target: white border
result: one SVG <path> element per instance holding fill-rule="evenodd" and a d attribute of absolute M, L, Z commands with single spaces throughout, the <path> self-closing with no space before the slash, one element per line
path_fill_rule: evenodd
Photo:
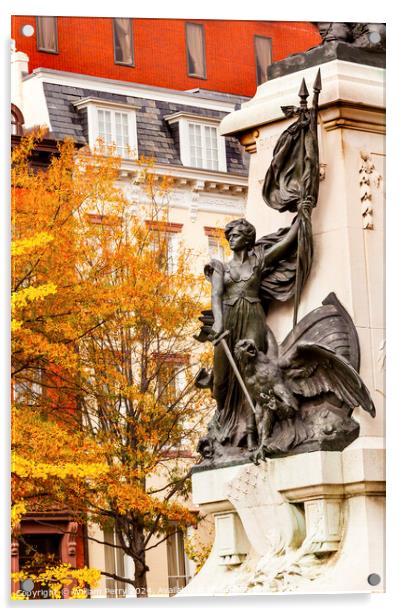
<path fill-rule="evenodd" d="M 13 0 L 2 2 L 0 23 L 3 56 L 2 60 L 3 74 L 8 75 L 8 39 L 10 35 L 9 16 L 13 14 L 54 14 L 56 5 L 58 15 L 126 16 L 136 10 L 136 17 L 239 19 L 362 21 L 386 21 L 388 30 L 387 97 L 389 136 L 387 140 L 387 193 L 388 199 L 387 230 L 387 320 L 388 342 L 387 390 L 388 397 L 387 414 L 388 507 L 387 514 L 387 593 L 383 595 L 279 596 L 267 597 L 205 598 L 175 600 L 149 599 L 140 604 L 111 600 L 103 602 L 74 602 L 21 605 L 7 603 L 8 589 L 8 557 L 1 559 L 1 599 L 4 612 L 19 607 L 40 612 L 50 609 L 55 613 L 64 614 L 66 610 L 78 615 L 89 609 L 98 609 L 153 613 L 174 613 L 179 610 L 185 610 L 195 616 L 215 607 L 235 615 L 279 610 L 282 616 L 301 614 L 308 611 L 309 615 L 339 616 L 340 612 L 366 616 L 382 614 L 392 616 L 400 612 L 402 584 L 402 566 L 401 562 L 402 536 L 400 517 L 402 450 L 401 444 L 402 426 L 398 385 L 400 381 L 401 361 L 399 349 L 401 344 L 400 321 L 402 313 L 401 254 L 402 212 L 399 177 L 400 171 L 401 123 L 400 60 L 402 56 L 400 26 L 397 4 L 392 0 L 354 0 L 340 0 L 330 3 L 294 0 L 281 3 L 267 3 L 260 0 L 247 0 L 246 4 L 225 0 L 205 0 L 201 3 L 185 4 L 179 0 L 162 1 L 158 0 L 133 6 L 132 2 L 116 0 L 111 4 L 85 4 L 77 0 L 57 4 L 48 0 Z M 9 113 L 8 100 L 3 101 L 3 141 L 1 167 L 3 178 L 2 223 L 0 227 L 2 302 L 0 311 L 3 326 L 0 330 L 1 365 L 0 370 L 4 435 L 9 434 L 7 413 L 8 403 L 9 345 L 8 329 L 9 307 L 7 293 L 9 286 L 9 216 L 8 175 L 9 145 L 8 141 Z M 9 547 L 8 528 L 8 513 L 2 510 L 2 554 L 7 555 Z M 6 470 L 3 474 L 3 503 L 8 497 L 8 445 L 3 450 L 3 459 Z M 7 76 L 3 81 L 9 92 L 9 84 Z"/>

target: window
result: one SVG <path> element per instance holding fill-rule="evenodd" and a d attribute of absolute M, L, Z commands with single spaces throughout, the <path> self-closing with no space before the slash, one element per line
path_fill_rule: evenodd
<path fill-rule="evenodd" d="M 220 120 L 217 118 L 208 118 L 185 112 L 178 112 L 164 118 L 171 125 L 178 122 L 179 126 L 180 155 L 183 166 L 186 166 L 219 171 L 226 172 L 227 168 L 226 163 L 226 145 L 225 138 L 218 134 L 218 128 Z"/>
<path fill-rule="evenodd" d="M 208 238 L 208 252 L 210 257 L 217 259 L 223 262 L 225 259 L 225 251 L 221 239 L 210 236 Z"/>
<path fill-rule="evenodd" d="M 195 77 L 206 79 L 205 49 L 204 34 L 204 28 L 202 24 L 186 23 L 186 40 L 187 64 L 188 76 Z"/>
<path fill-rule="evenodd" d="M 167 272 L 171 274 L 177 272 L 178 262 L 179 234 L 183 225 L 178 223 L 173 223 L 161 221 L 145 221 L 150 230 L 151 236 L 151 248 L 158 256 L 160 268 L 167 267 Z"/>
<path fill-rule="evenodd" d="M 95 148 L 99 139 L 104 145 L 111 149 L 115 149 L 116 154 L 125 159 L 138 158 L 137 140 L 135 106 L 122 103 L 106 102 L 99 99 L 91 98 L 86 98 L 72 103 L 78 109 L 86 108 L 88 116 L 88 130 L 89 144 L 91 148 Z"/>
<path fill-rule="evenodd" d="M 220 228 L 210 227 L 204 227 L 204 232 L 208 239 L 208 253 L 210 258 L 214 258 L 219 260 L 223 262 L 226 258 L 225 247 L 226 242 L 224 233 L 224 229 Z"/>
<path fill-rule="evenodd" d="M 260 85 L 268 80 L 268 68 L 272 61 L 272 39 L 270 38 L 259 36 L 255 36 L 254 40 L 255 44 L 256 73 L 257 77 L 257 85 Z"/>
<path fill-rule="evenodd" d="M 167 355 L 165 360 L 160 356 L 155 356 L 156 360 L 160 362 L 158 374 L 158 384 L 160 401 L 165 404 L 172 404 L 179 398 L 184 391 L 187 385 L 185 368 L 186 364 L 183 362 L 183 358 L 172 355 Z"/>
<path fill-rule="evenodd" d="M 154 352 L 153 357 L 157 373 L 158 389 L 158 394 L 161 402 L 165 404 L 171 404 L 177 401 L 185 391 L 188 384 L 186 371 L 188 366 L 189 358 L 188 354 L 172 353 L 158 353 Z"/>
<path fill-rule="evenodd" d="M 19 108 L 15 105 L 11 103 L 11 135 L 23 136 L 23 131 L 24 119 L 22 113 Z"/>
<path fill-rule="evenodd" d="M 120 545 L 116 532 L 112 529 L 104 529 L 104 540 L 108 545 L 104 545 L 105 568 L 107 572 L 123 577 L 125 576 L 124 565 L 124 553 L 122 549 L 118 547 L 112 547 L 115 545 Z M 125 589 L 125 583 L 121 581 L 106 577 L 106 594 L 107 598 L 124 598 L 126 594 Z"/>
<path fill-rule="evenodd" d="M 176 233 L 169 233 L 165 232 L 161 233 L 156 230 L 152 231 L 151 247 L 154 252 L 158 254 L 158 258 L 160 262 L 160 267 L 162 268 L 166 266 L 168 273 L 175 273 L 177 270 L 177 255 L 178 239 Z"/>
<path fill-rule="evenodd" d="M 189 580 L 187 559 L 184 548 L 184 539 L 183 532 L 173 524 L 172 525 L 171 533 L 175 530 L 177 531 L 172 534 L 168 534 L 167 541 L 168 580 L 169 594 L 171 596 L 175 595 L 178 591 L 185 587 Z"/>
<path fill-rule="evenodd" d="M 25 378 L 22 380 L 17 379 L 13 381 L 13 386 L 12 390 L 13 400 L 17 403 L 23 403 L 32 405 L 38 402 L 40 397 L 44 394 L 43 380 L 44 380 L 42 368 L 31 368 L 24 371 Z"/>
<path fill-rule="evenodd" d="M 114 55 L 114 59 L 115 63 L 130 66 L 134 66 L 133 34 L 132 25 L 132 20 L 128 18 L 113 18 L 113 33 Z"/>
<path fill-rule="evenodd" d="M 130 143 L 129 130 L 129 114 L 126 112 L 106 110 L 107 109 L 97 109 L 98 137 L 106 146 L 116 146 L 118 156 L 125 157 L 129 156 Z"/>
<path fill-rule="evenodd" d="M 36 18 L 37 31 L 36 35 L 37 41 L 37 47 L 39 51 L 50 53 L 58 53 L 58 42 L 57 21 L 57 17 L 44 16 Z"/>
<path fill-rule="evenodd" d="M 191 166 L 201 168 L 212 169 L 216 170 L 219 169 L 217 135 L 217 127 L 198 124 L 193 123 L 189 123 L 190 158 L 190 162 Z"/>

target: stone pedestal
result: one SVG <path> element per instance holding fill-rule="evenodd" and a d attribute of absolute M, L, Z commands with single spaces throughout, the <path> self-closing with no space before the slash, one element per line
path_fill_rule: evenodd
<path fill-rule="evenodd" d="M 356 408 L 354 418 L 360 423 L 360 437 L 342 452 L 312 452 L 268 461 L 258 466 L 248 464 L 193 473 L 193 499 L 203 511 L 215 515 L 216 537 L 210 557 L 200 572 L 182 592 L 181 596 L 284 592 L 366 592 L 383 590 L 384 577 L 384 436 L 383 377 L 385 349 L 384 334 L 384 159 L 385 151 L 384 68 L 336 59 L 321 64 L 322 86 L 318 122 L 321 175 L 319 198 L 312 218 L 315 254 L 311 273 L 301 297 L 299 319 L 318 306 L 330 292 L 334 291 L 353 319 L 359 336 L 361 355 L 360 373 L 373 398 L 377 411 L 375 420 Z M 262 199 L 262 186 L 278 137 L 291 121 L 283 117 L 281 106 L 299 104 L 297 95 L 303 76 L 311 93 L 318 66 L 313 66 L 275 78 L 261 85 L 254 98 L 221 122 L 221 133 L 236 135 L 250 154 L 249 188 L 246 218 L 256 226 L 257 238 L 290 223 L 293 215 L 280 213 L 268 207 Z M 273 305 L 269 312 L 269 324 L 280 342 L 292 328 L 293 301 L 280 305 Z M 368 580 L 379 582 L 374 587 Z"/>
<path fill-rule="evenodd" d="M 180 594 L 180 596 L 252 594 L 283 592 L 366 592 L 383 590 L 384 566 L 384 453 L 383 447 L 367 449 L 352 446 L 343 452 L 315 452 L 266 461 L 260 465 L 247 464 L 193 473 L 193 499 L 200 507 L 203 513 L 213 514 L 215 521 L 215 541 L 211 554 L 201 571 Z M 371 586 L 368 580 L 374 573 L 382 580 L 377 586 Z"/>

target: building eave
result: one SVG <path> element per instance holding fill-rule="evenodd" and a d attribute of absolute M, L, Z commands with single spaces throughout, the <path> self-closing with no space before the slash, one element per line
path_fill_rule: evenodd
<path fill-rule="evenodd" d="M 44 68 L 37 68 L 23 79 L 23 83 L 34 79 L 38 79 L 43 82 L 53 83 L 86 89 L 94 89 L 101 91 L 135 97 L 171 102 L 175 102 L 179 104 L 185 105 L 229 113 L 235 109 L 235 103 L 229 103 L 202 96 L 195 96 L 188 92 L 175 90 L 153 86 L 152 87 L 141 84 L 105 78 L 101 78 L 90 75 L 84 75 L 77 73 Z"/>

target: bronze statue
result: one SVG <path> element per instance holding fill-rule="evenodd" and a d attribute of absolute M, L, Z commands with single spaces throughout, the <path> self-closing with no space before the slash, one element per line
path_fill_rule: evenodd
<path fill-rule="evenodd" d="M 368 391 L 354 367 L 338 352 L 332 348 L 327 334 L 332 333 L 328 329 L 325 333 L 327 340 L 326 345 L 308 339 L 305 332 L 303 339 L 292 344 L 283 354 L 276 343 L 269 345 L 266 353 L 259 351 L 252 339 L 240 340 L 235 347 L 235 356 L 238 361 L 247 388 L 255 403 L 255 413 L 257 425 L 259 447 L 252 456 L 253 460 L 265 459 L 266 455 L 277 452 L 277 441 L 271 438 L 275 420 L 283 423 L 286 431 L 288 424 L 288 420 L 299 414 L 305 400 L 317 398 L 331 391 L 341 405 L 353 409 L 359 405 L 371 415 L 375 417 L 375 408 Z M 336 434 L 336 426 L 328 422 L 324 429 L 326 435 Z"/>
<path fill-rule="evenodd" d="M 238 219 L 226 225 L 225 234 L 233 253 L 232 259 L 226 264 L 214 259 L 205 268 L 206 274 L 212 283 L 212 307 L 214 322 L 210 334 L 212 338 L 219 336 L 225 329 L 230 331 L 229 347 L 232 353 L 237 342 L 244 338 L 251 338 L 259 351 L 266 352 L 266 318 L 259 295 L 261 284 L 265 271 L 274 267 L 276 263 L 284 257 L 296 240 L 298 229 L 298 220 L 294 223 L 282 239 L 265 250 L 263 245 L 255 245 L 255 228 L 244 219 Z M 212 392 L 217 404 L 221 429 L 220 439 L 240 447 L 246 435 L 248 448 L 252 448 L 254 444 L 255 422 L 249 406 L 245 400 L 233 371 L 229 369 L 228 359 L 223 350 L 220 344 L 215 349 L 214 358 Z"/>
<path fill-rule="evenodd" d="M 297 120 L 282 133 L 274 149 L 272 161 L 265 178 L 263 196 L 266 204 L 280 211 L 291 211 L 297 213 L 291 226 L 256 240 L 256 229 L 245 219 L 234 220 L 225 227 L 225 234 L 232 251 L 232 259 L 226 264 L 214 258 L 205 268 L 205 273 L 211 283 L 212 310 L 206 310 L 200 319 L 203 325 L 196 339 L 202 342 L 212 341 L 215 347 L 212 372 L 201 370 L 196 379 L 197 386 L 211 389 L 216 405 L 216 412 L 208 427 L 208 434 L 199 441 L 198 450 L 205 459 L 225 462 L 248 456 L 256 463 L 261 458 L 317 449 L 342 449 L 358 435 L 359 426 L 351 417 L 353 408 L 360 405 L 374 416 L 375 411 L 369 393 L 358 375 L 359 349 L 356 331 L 349 316 L 332 293 L 321 306 L 297 323 L 298 304 L 304 284 L 310 272 L 313 254 L 311 215 L 318 199 L 319 169 L 317 127 L 318 96 L 322 86 L 319 71 L 314 84 L 313 106 L 308 110 L 307 101 L 308 93 L 304 79 L 299 92 L 300 106 L 282 108 L 287 117 L 297 116 Z M 294 298 L 293 330 L 279 347 L 266 322 L 267 306 L 271 300 L 285 301 Z"/>
<path fill-rule="evenodd" d="M 385 53 L 386 35 L 386 27 L 384 23 L 366 23 L 344 22 L 314 22 L 317 26 L 322 39 L 322 44 L 334 41 L 339 41 L 374 52 L 381 53 Z"/>

